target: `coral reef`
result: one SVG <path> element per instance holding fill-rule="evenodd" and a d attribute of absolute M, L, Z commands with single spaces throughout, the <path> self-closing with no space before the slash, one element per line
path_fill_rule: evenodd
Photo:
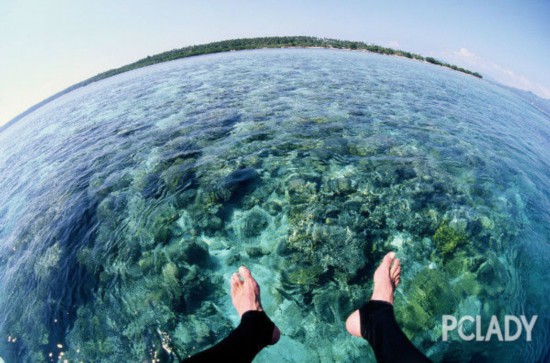
<path fill-rule="evenodd" d="M 543 175 L 530 176 L 529 164 L 520 139 L 514 148 L 504 149 L 486 123 L 504 119 L 498 109 L 515 112 L 509 100 L 498 107 L 486 108 L 492 91 L 444 73 L 435 76 L 420 66 L 368 57 L 368 62 L 347 53 L 324 53 L 318 58 L 299 53 L 259 53 L 251 57 L 233 54 L 171 64 L 116 79 L 75 100 L 44 113 L 43 129 L 33 140 L 26 162 L 0 175 L 0 182 L 14 195 L 1 207 L 0 289 L 0 323 L 1 333 L 18 339 L 9 352 L 35 362 L 53 358 L 81 361 L 140 361 L 161 355 L 160 335 L 168 335 L 181 356 L 192 354 L 212 344 L 233 329 L 238 319 L 229 301 L 227 281 L 240 264 L 250 267 L 262 286 L 264 308 L 283 330 L 285 342 L 261 354 L 258 361 L 284 361 L 300 357 L 304 361 L 366 361 L 371 353 L 347 337 L 342 324 L 346 316 L 369 297 L 374 269 L 385 252 L 395 249 L 403 263 L 402 286 L 396 291 L 396 317 L 412 340 L 436 361 L 453 354 L 474 355 L 474 348 L 441 343 L 441 314 L 511 314 L 528 306 L 527 285 L 515 249 L 527 236 L 548 236 L 543 219 L 544 188 L 534 184 Z M 25 155 L 16 143 L 0 157 L 3 162 L 16 151 Z M 523 161 L 511 164 L 512 157 Z"/>

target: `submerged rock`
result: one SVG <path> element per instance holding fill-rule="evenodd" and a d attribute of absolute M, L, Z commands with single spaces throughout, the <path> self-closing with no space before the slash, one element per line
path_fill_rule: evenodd
<path fill-rule="evenodd" d="M 408 167 L 404 167 L 406 168 L 400 168 L 396 169 L 397 181 L 400 182 L 414 178 L 418 175 L 414 169 L 415 168 Z"/>
<path fill-rule="evenodd" d="M 251 168 L 246 168 L 244 169 L 236 170 L 224 178 L 220 186 L 224 188 L 228 189 L 233 192 L 239 189 L 245 189 L 254 183 L 260 180 L 260 176 L 256 170 Z"/>
<path fill-rule="evenodd" d="M 331 192 L 337 195 L 343 195 L 351 193 L 355 190 L 352 180 L 346 177 L 337 177 L 339 178 L 329 179 L 327 183 L 323 189 L 323 191 L 327 192 Z"/>
<path fill-rule="evenodd" d="M 162 177 L 166 185 L 171 191 L 175 191 L 182 192 L 194 187 L 196 183 L 194 169 L 193 171 L 194 162 L 186 162 L 180 164 L 174 165 L 169 168 L 162 173 Z"/>
<path fill-rule="evenodd" d="M 436 269 L 424 269 L 417 274 L 412 281 L 408 282 L 405 288 L 405 292 L 408 297 L 407 302 L 396 301 L 396 314 L 398 318 L 402 322 L 404 330 L 409 332 L 414 335 L 423 333 L 431 329 L 442 315 L 452 312 L 458 301 L 457 297 L 444 272 Z"/>
<path fill-rule="evenodd" d="M 305 176 L 297 176 L 293 176 L 286 181 L 286 188 L 290 201 L 291 205 L 306 203 L 313 201 L 318 192 L 319 184 L 318 178 Z"/>
<path fill-rule="evenodd" d="M 292 271 L 288 272 L 286 276 L 287 280 L 290 284 L 303 285 L 314 285 L 318 283 L 321 274 L 326 271 L 322 267 L 318 265 L 313 265 L 315 266 L 310 266 L 296 269 Z"/>
<path fill-rule="evenodd" d="M 40 257 L 37 261 L 34 266 L 34 272 L 37 278 L 44 281 L 47 281 L 53 269 L 61 268 L 58 265 L 60 259 L 61 253 L 61 249 L 58 242 L 52 246 L 47 249 Z"/>
<path fill-rule="evenodd" d="M 233 227 L 237 233 L 238 236 L 244 238 L 251 238 L 259 236 L 262 232 L 269 224 L 270 216 L 262 209 L 256 206 L 252 209 L 244 213 L 241 217 L 233 221 L 234 226 Z"/>
<path fill-rule="evenodd" d="M 181 256 L 187 263 L 191 264 L 195 264 L 199 266 L 204 266 L 208 264 L 210 260 L 210 256 L 208 251 L 208 247 L 205 243 L 198 240 L 193 241 L 185 242 L 182 248 Z"/>
<path fill-rule="evenodd" d="M 209 207 L 217 204 L 224 207 L 222 213 L 226 215 L 229 215 L 232 208 L 241 202 L 248 194 L 254 190 L 257 185 L 261 180 L 260 176 L 256 170 L 252 168 L 244 168 L 232 172 L 220 181 L 214 182 L 205 188 L 202 198 L 206 207 Z"/>
<path fill-rule="evenodd" d="M 262 247 L 254 246 L 252 247 L 246 247 L 245 252 L 246 250 L 247 255 L 252 258 L 258 258 L 268 254 L 270 252 L 265 251 Z"/>
<path fill-rule="evenodd" d="M 323 322 L 327 324 L 339 324 L 344 321 L 345 321 L 350 312 L 353 311 L 354 307 L 348 292 L 336 287 L 327 286 L 325 289 L 320 289 L 314 293 L 313 302 L 312 300 L 316 312 Z"/>
<path fill-rule="evenodd" d="M 434 244 L 437 252 L 442 258 L 446 258 L 455 253 L 467 243 L 468 239 L 467 235 L 463 232 L 458 231 L 455 229 L 449 226 L 448 222 L 443 222 L 436 231 L 433 237 Z"/>
<path fill-rule="evenodd" d="M 143 197 L 148 199 L 151 198 L 158 199 L 162 195 L 165 188 L 165 184 L 160 175 L 156 174 L 147 174 L 142 178 L 138 179 L 135 183 L 136 188 L 138 189 Z"/>

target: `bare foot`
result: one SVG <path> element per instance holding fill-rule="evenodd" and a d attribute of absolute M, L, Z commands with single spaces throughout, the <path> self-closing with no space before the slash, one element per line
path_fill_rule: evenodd
<path fill-rule="evenodd" d="M 238 274 L 234 273 L 230 281 L 231 287 L 231 294 L 232 302 L 240 317 L 246 312 L 251 310 L 258 311 L 263 311 L 260 299 L 260 288 L 258 284 L 251 274 L 250 270 L 243 266 L 238 269 Z M 280 330 L 275 326 L 270 344 L 275 344 L 280 338 Z"/>
<path fill-rule="evenodd" d="M 400 262 L 398 258 L 395 258 L 395 252 L 390 252 L 385 255 L 381 263 L 374 273 L 374 286 L 371 300 L 385 301 L 393 305 L 394 296 L 394 292 L 398 285 L 400 280 Z M 346 322 L 346 330 L 352 335 L 361 337 L 360 317 L 359 310 L 355 310 L 348 318 Z"/>

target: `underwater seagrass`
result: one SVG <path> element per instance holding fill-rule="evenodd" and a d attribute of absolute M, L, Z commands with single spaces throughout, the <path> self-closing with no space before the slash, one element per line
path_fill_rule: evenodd
<path fill-rule="evenodd" d="M 11 338 L 0 343 L 0 355 L 9 361 L 138 361 L 158 353 L 162 333 L 168 334 L 181 356 L 201 351 L 227 334 L 238 321 L 228 297 L 228 279 L 240 264 L 250 267 L 261 285 L 264 308 L 283 332 L 281 343 L 260 353 L 257 362 L 365 361 L 375 359 L 365 343 L 350 338 L 344 330 L 343 319 L 369 297 L 372 273 L 383 253 L 394 249 L 403 261 L 402 283 L 396 294 L 396 316 L 413 342 L 434 360 L 451 359 L 462 361 L 485 354 L 500 362 L 541 359 L 547 352 L 549 317 L 545 308 L 548 283 L 540 256 L 548 256 L 549 217 L 550 119 L 521 99 L 485 81 L 423 63 L 379 55 L 343 51 L 294 49 L 237 52 L 185 59 L 128 72 L 78 89 L 44 106 L 0 132 L 0 302 L 0 336 Z M 531 343 L 441 341 L 441 315 L 501 315 L 521 313 L 540 315 Z"/>

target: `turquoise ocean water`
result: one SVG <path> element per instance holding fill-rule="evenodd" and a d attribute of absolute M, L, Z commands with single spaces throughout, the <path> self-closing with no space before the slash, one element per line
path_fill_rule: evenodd
<path fill-rule="evenodd" d="M 550 118 L 510 92 L 464 74 L 410 60 L 358 52 L 292 49 L 236 52 L 185 59 L 133 71 L 92 84 L 62 96 L 0 132 L 0 356 L 7 362 L 71 361 L 100 362 L 138 362 L 159 352 L 160 336 L 169 335 L 176 350 L 183 356 L 205 349 L 229 332 L 239 322 L 230 302 L 228 280 L 240 264 L 248 266 L 261 284 L 264 308 L 284 334 L 279 344 L 260 353 L 256 362 L 354 362 L 375 361 L 366 342 L 346 335 L 344 318 L 369 298 L 374 268 L 386 251 L 395 250 L 403 263 L 401 284 L 396 293 L 396 316 L 409 338 L 435 361 L 535 362 L 549 360 L 550 315 L 548 311 L 550 240 Z M 442 342 L 441 315 L 480 315 L 486 323 L 491 316 L 538 315 L 531 343 L 522 336 L 517 342 L 463 342 L 455 335 Z"/>

